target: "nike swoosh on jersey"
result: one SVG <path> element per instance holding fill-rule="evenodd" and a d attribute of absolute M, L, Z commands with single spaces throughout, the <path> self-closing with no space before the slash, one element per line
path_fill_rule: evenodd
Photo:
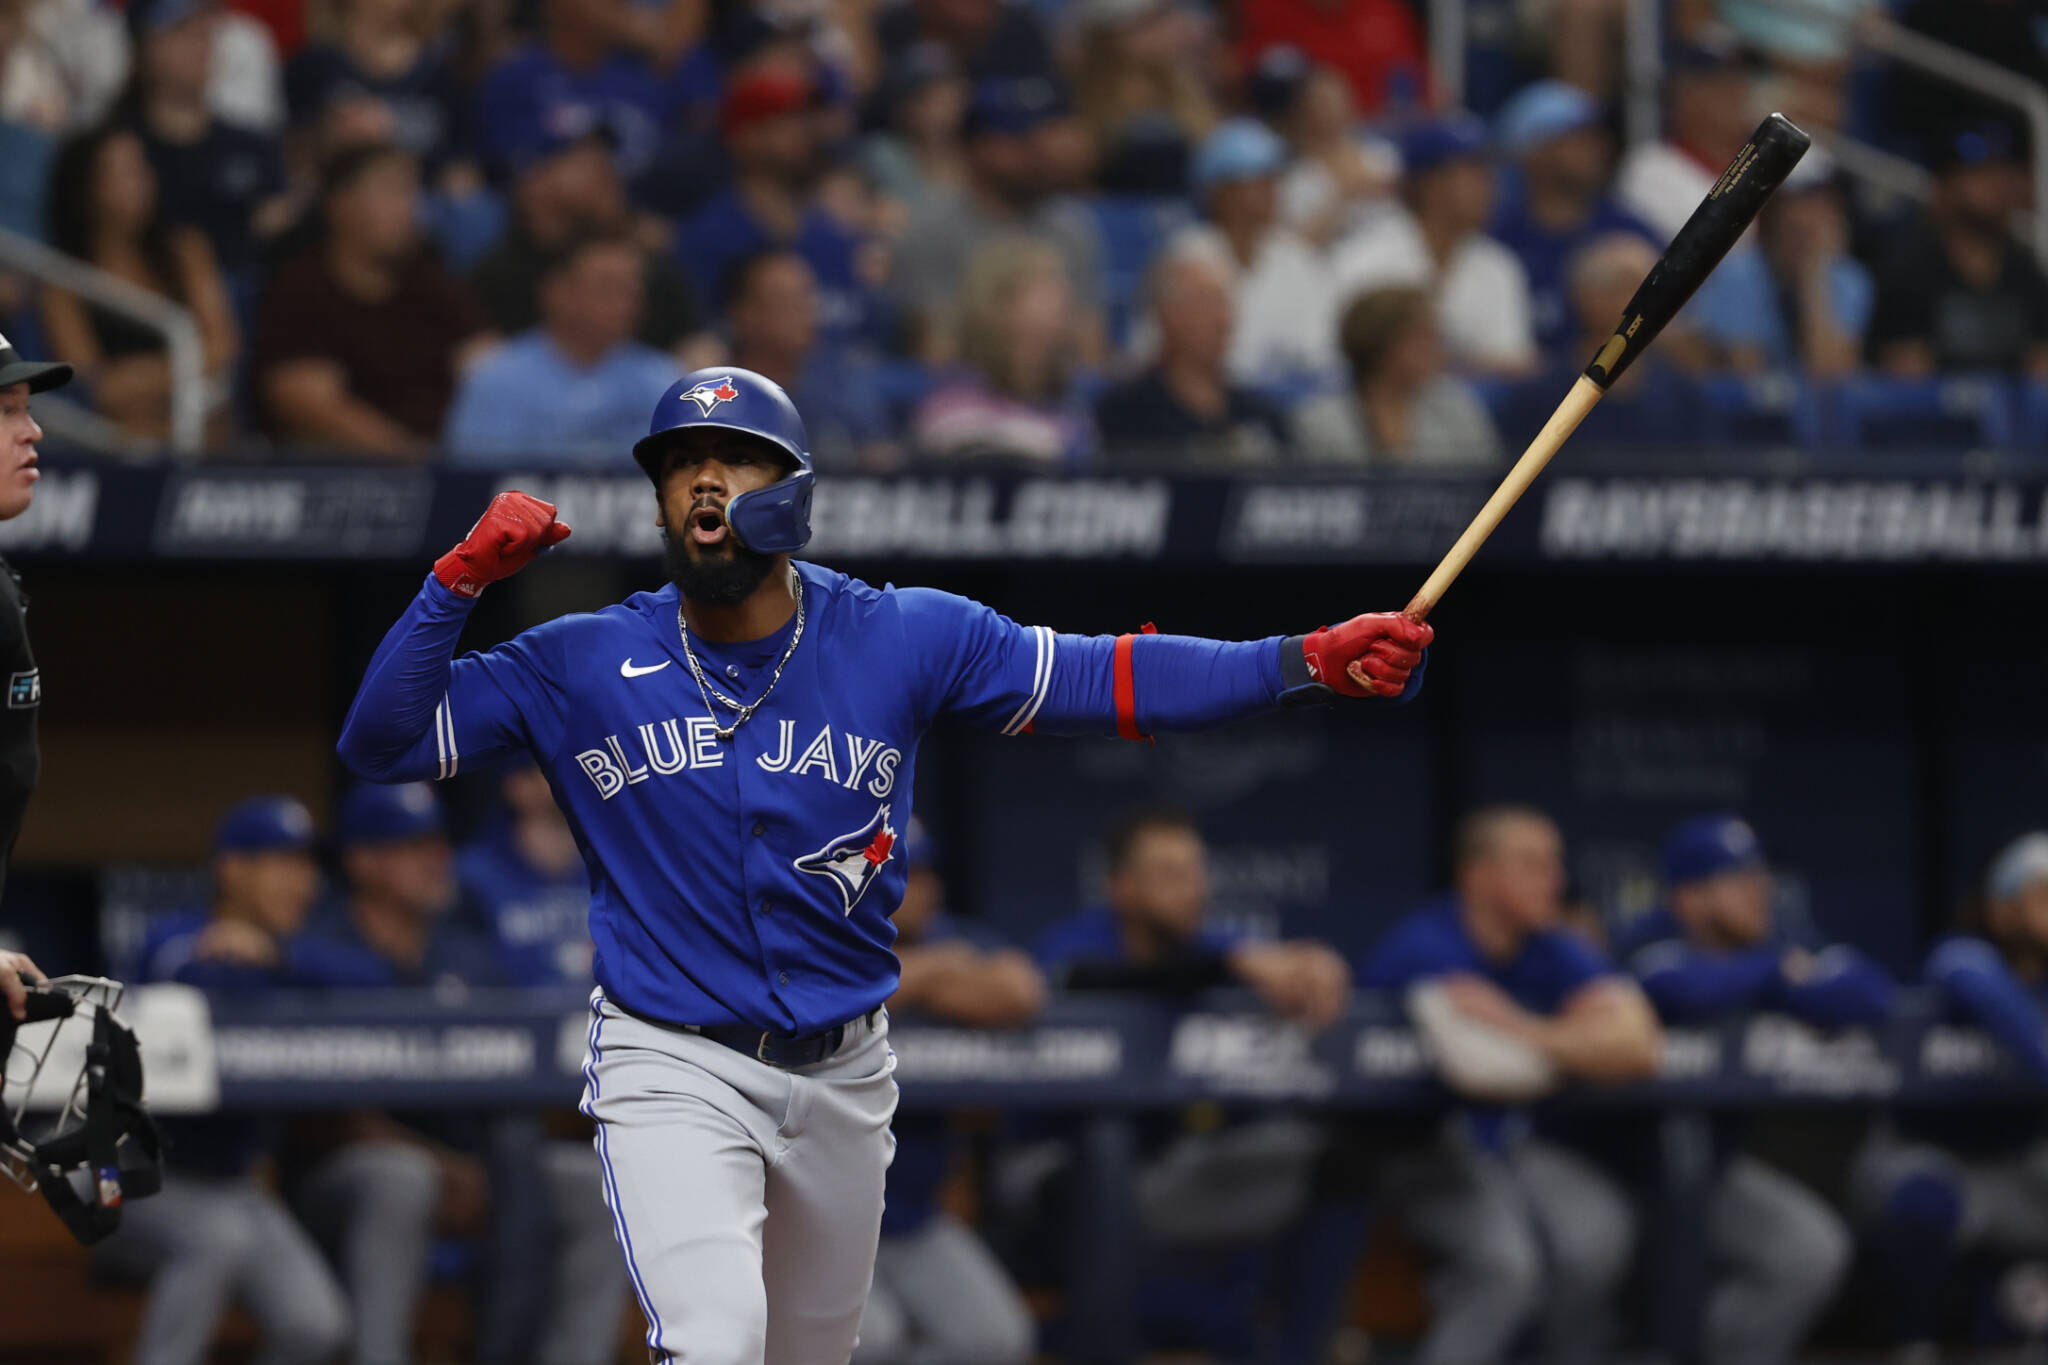
<path fill-rule="evenodd" d="M 634 678 L 657 672 L 668 667 L 672 660 L 665 660 L 660 663 L 637 668 L 629 658 L 621 664 L 620 673 L 623 678 Z"/>

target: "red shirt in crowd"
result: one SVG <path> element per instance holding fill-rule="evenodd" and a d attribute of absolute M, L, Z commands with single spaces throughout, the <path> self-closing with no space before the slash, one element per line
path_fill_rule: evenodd
<path fill-rule="evenodd" d="M 1408 0 L 1246 0 L 1241 13 L 1240 53 L 1248 69 L 1267 48 L 1283 44 L 1294 45 L 1314 61 L 1339 69 L 1351 84 L 1357 107 L 1363 115 L 1377 114 L 1390 103 L 1396 73 L 1405 73 L 1415 103 L 1427 105 L 1430 91 L 1422 28 Z"/>

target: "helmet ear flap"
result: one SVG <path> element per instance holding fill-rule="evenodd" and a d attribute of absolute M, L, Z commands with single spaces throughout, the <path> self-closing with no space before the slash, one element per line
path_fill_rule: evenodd
<path fill-rule="evenodd" d="M 810 540 L 810 515 L 816 475 L 809 469 L 799 469 L 776 483 L 738 495 L 727 504 L 726 521 L 743 546 L 760 554 L 794 553 L 804 548 Z"/>

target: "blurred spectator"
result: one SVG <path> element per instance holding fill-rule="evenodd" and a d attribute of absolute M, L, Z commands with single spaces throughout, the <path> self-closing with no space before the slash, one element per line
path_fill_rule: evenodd
<path fill-rule="evenodd" d="M 1077 403 L 1072 379 L 1083 323 L 1058 252 L 1040 240 L 995 240 L 975 253 L 961 292 L 960 372 L 920 403 L 912 422 L 912 442 L 922 454 L 951 459 L 996 459 L 1056 468 L 1078 466 L 1093 456 L 1097 441 L 1086 410 Z"/>
<path fill-rule="evenodd" d="M 1338 329 L 1349 372 L 1349 391 L 1325 395 L 1305 405 L 1295 419 L 1296 454 L 1310 462 L 1424 468 L 1487 467 L 1503 460 L 1501 441 L 1481 401 L 1467 384 L 1445 372 L 1443 347 L 1426 290 L 1396 286 L 1367 291 L 1347 305 Z"/>
<path fill-rule="evenodd" d="M 283 131 L 288 117 L 279 48 L 267 24 L 237 7 L 223 6 L 214 24 L 211 72 L 208 87 L 208 104 L 218 118 L 227 123 L 274 139 Z"/>
<path fill-rule="evenodd" d="M 1236 320 L 1229 342 L 1227 364 L 1230 375 L 1242 384 L 1269 384 L 1321 379 L 1333 373 L 1337 365 L 1333 300 L 1321 254 L 1277 219 L 1278 177 L 1285 163 L 1285 149 L 1277 137 L 1253 119 L 1234 119 L 1222 125 L 1202 144 L 1194 162 L 1192 180 L 1196 199 L 1211 224 L 1182 234 L 1211 243 L 1233 262 L 1236 275 Z"/>
<path fill-rule="evenodd" d="M 1248 81 L 1248 97 L 1254 113 L 1286 140 L 1292 162 L 1281 183 L 1281 219 L 1319 245 L 1351 230 L 1399 184 L 1398 156 L 1389 142 L 1360 135 L 1349 83 L 1333 68 L 1312 63 L 1298 49 L 1283 45 L 1270 48 L 1261 56 Z"/>
<path fill-rule="evenodd" d="M 1721 361 L 1735 370 L 1752 373 L 1803 372 L 1810 380 L 1837 380 L 1859 368 L 1877 291 L 1868 271 L 1848 253 L 1848 223 L 1831 162 L 1823 148 L 1811 149 L 1757 217 L 1756 250 L 1735 251 L 1708 277 L 1686 315 L 1690 324 L 1715 348 Z"/>
<path fill-rule="evenodd" d="M 920 209 L 934 192 L 959 192 L 966 175 L 960 137 L 969 87 L 953 65 L 949 51 L 939 43 L 923 42 L 909 48 L 887 74 L 878 97 L 881 127 L 867 138 L 861 150 L 862 169 L 887 208 L 884 226 L 894 233 L 906 225 L 908 215 Z"/>
<path fill-rule="evenodd" d="M 593 946 L 588 922 L 590 895 L 588 877 L 575 836 L 555 802 L 544 773 L 531 760 L 509 764 L 499 781 L 505 809 L 502 819 L 459 851 L 454 870 L 463 893 L 493 927 L 509 983 L 516 986 L 589 985 L 592 979 Z"/>
<path fill-rule="evenodd" d="M 62 126 L 60 115 L 37 109 L 33 103 L 13 98 L 18 88 L 14 70 L 18 61 L 33 61 L 27 22 L 29 0 L 0 0 L 0 227 L 39 240 L 44 231 L 44 193 L 50 165 L 56 149 L 55 132 Z"/>
<path fill-rule="evenodd" d="M 1171 463 L 1177 465 L 1270 465 L 1281 460 L 1286 437 L 1280 413 L 1256 393 L 1235 384 L 1225 370 L 1225 356 L 1233 335 L 1235 265 L 1215 238 L 1185 237 L 1172 242 L 1154 262 L 1147 283 L 1147 300 L 1158 335 L 1158 359 L 1143 373 L 1102 393 L 1094 412 L 1107 464 Z"/>
<path fill-rule="evenodd" d="M 1576 330 L 1567 296 L 1566 269 L 1571 258 L 1585 244 L 1612 233 L 1635 232 L 1653 241 L 1655 232 L 1607 194 L 1614 152 L 1599 102 L 1576 87 L 1557 80 L 1543 80 L 1522 89 L 1501 109 L 1495 124 L 1498 143 L 1513 165 L 1489 232 L 1520 260 L 1528 280 L 1536 341 L 1547 352 L 1570 339 Z"/>
<path fill-rule="evenodd" d="M 313 165 L 339 146 L 364 142 L 391 142 L 417 157 L 429 178 L 438 182 L 452 166 L 461 171 L 465 138 L 463 100 L 452 34 L 431 32 L 427 0 L 341 0 L 331 38 L 311 43 L 293 56 L 286 70 L 285 85 L 291 126 L 310 145 Z"/>
<path fill-rule="evenodd" d="M 971 257 L 993 240 L 1007 236 L 1026 236 L 1054 247 L 1065 264 L 1068 287 L 1092 320 L 1082 341 L 1085 361 L 1100 359 L 1102 330 L 1096 315 L 1102 295 L 1103 247 L 1093 216 L 1078 202 L 1050 193 L 1051 170 L 1040 134 L 1061 114 L 1063 102 L 1056 86 L 1045 80 L 982 81 L 973 90 L 964 125 L 967 181 L 963 191 L 932 195 L 912 219 L 895 252 L 893 290 L 915 331 L 914 350 L 930 363 L 951 360 L 959 337 L 961 299 Z"/>
<path fill-rule="evenodd" d="M 1527 278 L 1515 255 L 1483 231 L 1494 210 L 1494 175 L 1486 127 L 1470 115 L 1414 125 L 1402 135 L 1403 202 L 1388 207 L 1331 248 L 1331 271 L 1339 298 L 1381 285 L 1410 284 L 1434 290 L 1439 322 L 1453 362 L 1460 368 L 1507 376 L 1525 374 L 1537 363 Z"/>
<path fill-rule="evenodd" d="M 892 428 L 891 415 L 870 367 L 859 361 L 853 348 L 821 338 L 816 278 L 802 255 L 772 248 L 744 259 L 732 268 L 726 286 L 726 317 L 732 364 L 763 374 L 783 387 L 802 414 L 814 456 L 826 467 L 879 466 L 893 462 L 901 453 Z"/>
<path fill-rule="evenodd" d="M 1665 904 L 1629 926 L 1615 949 L 1668 1025 L 1697 1025 L 1752 1011 L 1773 1011 L 1825 1029 L 1880 1023 L 1889 1015 L 1894 985 L 1883 971 L 1849 946 L 1802 943 L 1774 921 L 1772 880 L 1756 833 L 1741 819 L 1723 814 L 1692 819 L 1671 832 L 1663 851 Z M 1789 1362 L 1847 1275 L 1855 1248 L 1843 1219 L 1810 1188 L 1740 1150 L 1741 1118 L 1730 1114 L 1716 1120 L 1717 1162 L 1705 1229 L 1717 1274 L 1703 1314 L 1704 1361 L 1711 1365 Z"/>
<path fill-rule="evenodd" d="M 818 91 L 808 78 L 777 67 L 760 67 L 736 79 L 727 92 L 721 115 L 724 138 L 734 167 L 731 185 L 682 223 L 677 235 L 677 261 L 690 276 L 700 299 L 717 300 L 727 272 L 741 259 L 775 245 L 794 250 L 808 261 L 822 291 L 824 329 L 834 337 L 849 338 L 873 326 L 873 301 L 859 233 L 831 211 L 820 194 L 820 176 L 828 168 L 817 109 Z"/>
<path fill-rule="evenodd" d="M 508 335 L 527 330 L 540 320 L 539 279 L 552 258 L 580 236 L 593 232 L 631 231 L 642 243 L 645 295 L 637 336 L 642 343 L 667 352 L 679 352 L 700 327 L 698 299 L 666 248 L 657 250 L 646 240 L 653 235 L 633 212 L 611 153 L 613 145 L 609 132 L 600 125 L 549 136 L 528 150 L 510 185 L 512 217 L 501 239 L 477 265 L 469 281 L 498 331 Z"/>
<path fill-rule="evenodd" d="M 631 33 L 631 0 L 543 0 L 540 37 L 507 55 L 484 79 L 478 92 L 473 119 L 476 147 L 493 173 L 501 176 L 531 157 L 532 150 L 567 131 L 605 125 L 617 140 L 616 157 L 620 171 L 629 184 L 652 164 L 662 141 L 673 98 L 654 69 L 628 46 Z"/>
<path fill-rule="evenodd" d="M 889 1172 L 874 1279 L 861 1321 L 853 1365 L 896 1365 L 900 1362 L 974 1362 L 978 1365 L 1025 1365 L 1033 1356 L 1037 1324 L 1000 1261 L 970 1226 L 940 1206 L 941 1188 L 964 1152 L 945 1116 L 900 1112 L 892 1125 L 897 1143 Z M 892 1014 L 970 1028 L 1001 1029 L 1025 1025 L 1044 1007 L 1045 980 L 1028 954 L 992 943 L 949 914 L 929 835 L 914 818 L 906 835 L 907 882 L 902 902 L 892 918 L 902 982 L 886 1004 Z"/>
<path fill-rule="evenodd" d="M 541 326 L 517 336 L 479 362 L 460 382 L 444 437 L 451 461 L 459 465 L 501 466 L 510 460 L 541 459 L 552 465 L 610 466 L 643 435 L 657 400 L 679 372 L 675 359 L 633 340 L 643 293 L 643 255 L 637 243 L 618 234 L 597 234 L 575 242 L 558 254 L 540 280 Z"/>
<path fill-rule="evenodd" d="M 2031 82 L 2038 89 L 2048 85 L 2048 38 L 2043 37 L 2041 5 L 2030 0 L 1911 0 L 1902 6 L 1901 23 L 1921 35 L 2007 69 Z M 1881 113 L 1892 139 L 1920 152 L 1937 154 L 1963 133 L 2012 116 L 2010 105 L 1903 62 L 1891 65 Z"/>
<path fill-rule="evenodd" d="M 1901 1361 L 1932 1362 L 1946 1358 L 1935 1346 L 1942 1308 L 1963 1255 L 2037 1259 L 2048 1251 L 2048 1140 L 2039 1102 L 2016 1097 L 2012 1104 L 1981 1107 L 1933 1106 L 1895 1111 L 1858 1156 L 1852 1184 L 1860 1209 L 1871 1224 L 1886 1300 L 1902 1343 Z M 2044 996 L 2042 965 L 2048 958 L 2048 833 L 2031 832 L 2009 843 L 1995 858 L 1985 879 L 1982 923 L 1938 943 L 1925 962 L 1926 983 L 1935 991 L 1945 1017 L 1981 1028 L 2033 1086 L 2048 1083 L 2048 996 Z"/>
<path fill-rule="evenodd" d="M 1649 225 L 1659 236 L 1661 246 L 1675 236 L 1746 141 L 1756 122 L 1751 75 L 1735 45 L 1709 36 L 1705 42 L 1681 48 L 1666 71 L 1666 129 L 1662 140 L 1639 143 L 1623 156 L 1616 175 L 1615 194 L 1621 206 Z"/>
<path fill-rule="evenodd" d="M 281 1133 L 275 1116 L 224 1110 L 200 1117 L 161 1117 L 168 1171 L 159 1194 L 127 1205 L 117 1235 L 102 1252 L 108 1265 L 150 1277 L 149 1302 L 133 1344 L 135 1360 L 156 1365 L 195 1365 L 209 1358 L 214 1330 L 231 1303 L 239 1302 L 256 1320 L 263 1335 L 263 1360 L 281 1365 L 318 1365 L 335 1357 L 350 1341 L 348 1302 L 320 1250 L 256 1168 L 276 1155 Z M 301 803 L 289 797 L 256 797 L 230 810 L 216 829 L 212 851 L 213 899 L 209 910 L 165 916 L 151 929 L 140 979 L 178 982 L 245 996 L 291 983 L 290 950 L 319 889 L 312 818 Z"/>
<path fill-rule="evenodd" d="M 1200 59 L 1206 21 L 1194 11 L 1168 0 L 1086 0 L 1078 7 L 1081 30 L 1076 85 L 1078 111 L 1094 139 L 1097 187 L 1108 194 L 1179 195 L 1186 185 L 1189 149 L 1209 133 L 1218 116 L 1205 83 Z"/>
<path fill-rule="evenodd" d="M 125 128 L 110 124 L 69 143 L 58 157 L 49 187 L 50 244 L 126 282 L 189 308 L 199 328 L 207 383 L 223 386 L 241 343 L 224 283 L 207 239 L 193 227 L 169 223 L 159 204 L 158 183 L 137 137 Z M 44 321 L 54 355 L 73 365 L 98 411 L 132 435 L 160 441 L 168 434 L 172 378 L 164 336 L 152 327 L 51 285 L 41 293 Z"/>
<path fill-rule="evenodd" d="M 1503 1360 L 1529 1320 L 1540 1321 L 1550 1357 L 1562 1361 L 1597 1360 L 1613 1297 L 1628 1270 L 1635 1235 L 1633 1214 L 1619 1188 L 1582 1158 L 1532 1134 L 1498 1103 L 1525 1101 L 1554 1088 L 1561 1078 L 1608 1083 L 1640 1079 L 1654 1072 L 1661 1047 L 1657 1021 L 1639 989 L 1560 924 L 1565 880 L 1562 839 L 1543 813 L 1519 806 L 1474 811 L 1459 824 L 1453 851 L 1455 890 L 1400 922 L 1374 950 L 1360 978 L 1366 987 L 1401 992 L 1447 1083 L 1481 1105 L 1454 1116 L 1440 1134 L 1388 1159 L 1379 1179 L 1383 1196 L 1431 1263 L 1431 1323 L 1416 1358 L 1421 1362 L 1467 1365 Z"/>
<path fill-rule="evenodd" d="M 112 107 L 128 77 L 132 61 L 128 31 L 120 9 L 97 0 L 25 0 L 20 7 L 22 30 L 0 64 L 0 116 L 33 124 L 56 136 L 85 131 L 100 122 Z"/>
<path fill-rule="evenodd" d="M 1925 219 L 1880 269 L 1874 315 L 1870 319 L 1868 343 L 1871 360 L 1896 376 L 1914 378 L 1940 371 L 2005 370 L 2048 376 L 2048 281 L 2026 248 L 2011 235 L 2015 218 L 2029 204 L 2030 188 L 2009 131 L 1999 124 L 1957 135 L 1938 166 L 1934 197 Z"/>
<path fill-rule="evenodd" d="M 1631 297 L 1659 258 L 1659 249 L 1630 232 L 1597 239 L 1581 249 L 1571 262 L 1568 280 L 1578 332 L 1540 373 L 1508 390 L 1495 410 L 1498 427 L 1509 441 L 1532 439 L 1587 363 L 1612 336 Z M 1651 348 L 1638 357 L 1575 431 L 1574 444 L 1581 446 L 1653 447 L 1690 445 L 1702 440 L 1704 401 L 1698 384 L 1672 360 L 1688 351 L 1682 318 Z"/>
<path fill-rule="evenodd" d="M 1052 924 L 1037 940 L 1033 952 L 1053 982 L 1071 990 L 1144 991 L 1178 1001 L 1194 991 L 1236 984 L 1250 988 L 1268 1010 L 1313 1031 L 1339 1018 L 1350 1001 L 1350 972 L 1340 955 L 1318 940 L 1265 941 L 1208 924 L 1210 882 L 1207 850 L 1189 815 L 1172 808 L 1152 807 L 1129 812 L 1107 834 L 1107 903 Z M 1292 1114 L 1268 1115 L 1166 1135 L 1145 1154 L 1134 1192 L 1142 1228 L 1152 1249 L 1169 1252 L 1272 1246 L 1280 1263 L 1296 1268 L 1271 1286 L 1277 1335 L 1264 1346 L 1277 1359 L 1321 1360 L 1349 1285 L 1347 1276 L 1317 1274 L 1318 1267 L 1349 1265 L 1363 1238 L 1354 1215 L 1334 1208 L 1333 1192 L 1324 1187 L 1329 1137 L 1319 1125 Z M 1218 1305 L 1181 1311 L 1214 1328 Z M 1204 1340 L 1221 1355 L 1248 1359 L 1254 1351 Z"/>
<path fill-rule="evenodd" d="M 539 1360 L 571 1365 L 609 1365 L 627 1290 L 624 1264 L 616 1252 L 596 1154 L 587 1141 L 546 1141 L 532 1116 L 442 1111 L 345 1114 L 333 1124 L 341 1143 L 306 1179 L 303 1203 L 317 1230 L 345 1208 L 355 1224 L 338 1236 L 344 1277 L 356 1306 L 359 1361 L 409 1361 L 413 1315 L 435 1234 L 483 1238 L 475 1356 L 480 1360 Z M 445 995 L 507 982 L 498 946 L 453 913 L 459 895 L 438 801 L 425 782 L 395 786 L 361 785 L 343 796 L 336 837 L 349 890 L 345 904 L 328 907 L 308 935 L 320 951 L 376 963 L 377 977 L 357 984 L 376 987 L 433 987 Z M 366 1206 L 358 1183 L 366 1170 L 410 1170 L 418 1186 L 405 1203 L 383 1198 Z"/>
<path fill-rule="evenodd" d="M 904 0 L 883 8 L 875 20 L 875 33 L 886 63 L 893 67 L 911 48 L 922 42 L 933 42 L 948 50 L 955 68 L 974 81 L 992 78 L 1055 80 L 1059 72 L 1051 47 L 1033 6 L 1023 0 Z"/>
<path fill-rule="evenodd" d="M 1419 17 L 1406 0 L 1246 0 L 1239 17 L 1239 50 L 1248 69 L 1270 47 L 1283 43 L 1342 73 L 1350 83 L 1356 108 L 1368 117 L 1428 104 L 1430 97 L 1427 61 Z"/>
<path fill-rule="evenodd" d="M 212 0 L 131 0 L 126 12 L 135 47 L 135 67 L 115 116 L 140 136 L 157 179 L 163 211 L 173 223 L 194 227 L 207 239 L 232 286 L 255 267 L 262 247 L 291 224 L 298 207 L 288 193 L 281 148 L 275 139 L 219 120 L 208 102 L 218 10 Z"/>
<path fill-rule="evenodd" d="M 386 145 L 343 150 L 326 167 L 321 196 L 321 240 L 275 272 L 261 301 L 252 382 L 269 428 L 276 437 L 387 459 L 423 459 L 439 436 L 459 372 L 489 340 L 488 322 L 468 291 L 423 250 L 418 227 L 418 165 L 408 153 Z"/>
<path fill-rule="evenodd" d="M 1797 6 L 1770 0 L 1717 0 L 1714 9 L 1717 20 L 1753 51 L 1760 53 L 1771 65 L 1765 81 L 1766 107 L 1779 110 L 1805 128 L 1840 129 L 1846 125 L 1846 103 L 1856 21 L 1862 14 L 1885 8 L 1884 0 L 1804 0 Z"/>
<path fill-rule="evenodd" d="M 1524 37 L 1547 58 L 1550 74 L 1600 98 L 1610 98 L 1618 93 L 1624 30 L 1628 15 L 1628 0 L 1517 0 L 1516 7 Z"/>

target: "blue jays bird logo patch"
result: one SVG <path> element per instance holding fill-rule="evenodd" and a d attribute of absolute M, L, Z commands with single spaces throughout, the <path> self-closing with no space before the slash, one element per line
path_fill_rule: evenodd
<path fill-rule="evenodd" d="M 683 399 L 694 402 L 699 406 L 701 414 L 707 416 L 715 408 L 738 397 L 739 392 L 728 376 L 715 381 L 701 383 L 681 395 Z"/>
<path fill-rule="evenodd" d="M 815 853 L 795 860 L 794 866 L 800 871 L 830 878 L 839 889 L 848 915 L 893 855 L 896 833 L 889 824 L 890 805 L 884 804 L 860 829 L 834 839 Z"/>

